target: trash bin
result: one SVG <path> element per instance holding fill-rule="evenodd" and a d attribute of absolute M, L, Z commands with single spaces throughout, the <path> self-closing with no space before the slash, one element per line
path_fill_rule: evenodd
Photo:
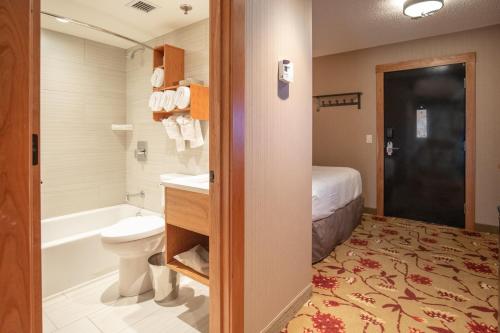
<path fill-rule="evenodd" d="M 154 293 L 154 300 L 157 302 L 162 302 L 174 300 L 178 297 L 179 285 L 179 280 L 178 273 L 168 268 L 165 263 L 165 253 L 161 252 L 153 255 L 149 257 L 148 261 L 150 269 L 150 274 L 152 282 Z"/>

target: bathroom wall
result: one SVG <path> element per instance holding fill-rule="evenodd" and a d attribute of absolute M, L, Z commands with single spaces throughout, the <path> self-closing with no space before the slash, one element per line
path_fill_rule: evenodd
<path fill-rule="evenodd" d="M 159 175 L 165 173 L 176 173 L 197 174 L 208 172 L 208 141 L 207 124 L 203 122 L 205 145 L 199 148 L 191 149 L 178 153 L 173 140 L 168 139 L 161 123 L 153 121 L 151 112 L 147 105 L 152 89 L 150 82 L 150 78 L 152 71 L 152 50 L 138 51 L 133 58 L 128 57 L 126 61 L 127 69 L 126 73 L 127 91 L 126 106 L 128 123 L 133 124 L 134 130 L 127 134 L 126 149 L 126 188 L 128 192 L 138 192 L 143 189 L 146 194 L 146 199 L 132 198 L 131 203 L 154 211 L 161 212 L 161 193 L 162 189 L 159 185 Z M 185 76 L 203 80 L 208 85 L 209 65 L 209 21 L 207 19 L 174 31 L 146 43 L 154 47 L 165 43 L 185 49 Z M 138 162 L 133 155 L 138 140 L 144 140 L 148 142 L 148 151 L 147 162 Z"/>
<path fill-rule="evenodd" d="M 111 123 L 124 123 L 126 118 L 126 93 L 125 50 L 49 30 L 42 30 L 41 35 L 41 138 L 42 218 L 56 216 L 123 203 L 125 188 L 125 152 L 126 136 L 122 133 L 114 133 L 110 128 Z"/>
<path fill-rule="evenodd" d="M 257 0 L 246 0 L 245 89 L 245 295 L 244 306 L 245 332 L 252 333 L 268 329 L 275 333 L 277 327 L 282 325 L 274 320 L 295 301 L 301 306 L 309 296 L 311 277 L 311 225 L 312 105 L 311 101 L 312 91 L 311 0 L 286 0 L 279 1 Z M 294 62 L 295 81 L 289 85 L 289 92 L 285 87 L 279 90 L 277 76 L 278 60 L 284 58 Z"/>
<path fill-rule="evenodd" d="M 498 225 L 498 215 L 496 207 L 500 201 L 500 150 L 498 146 L 500 139 L 500 114 L 496 97 L 500 91 L 500 25 L 484 28 L 372 48 L 339 54 L 314 58 L 314 86 L 313 91 L 315 95 L 347 91 L 362 91 L 362 110 L 347 107 L 328 110 L 313 113 L 313 162 L 318 165 L 352 166 L 362 173 L 365 205 L 372 208 L 376 207 L 376 147 L 375 143 L 376 119 L 376 82 L 375 65 L 409 60 L 451 55 L 469 52 L 477 52 L 476 95 L 476 224 Z M 370 144 L 365 143 L 365 134 L 372 134 L 375 142 Z"/>

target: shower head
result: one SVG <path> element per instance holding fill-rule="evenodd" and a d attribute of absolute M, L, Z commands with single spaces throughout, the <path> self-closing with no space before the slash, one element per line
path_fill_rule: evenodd
<path fill-rule="evenodd" d="M 140 52 L 142 52 L 141 53 L 145 51 L 145 48 L 141 46 L 134 48 L 127 53 L 127 57 L 130 59 L 134 59 L 137 53 Z"/>

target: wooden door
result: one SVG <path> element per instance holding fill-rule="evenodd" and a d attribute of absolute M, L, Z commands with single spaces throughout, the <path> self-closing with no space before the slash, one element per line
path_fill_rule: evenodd
<path fill-rule="evenodd" d="M 41 313 L 40 224 L 40 178 L 38 153 L 33 154 L 33 145 L 38 144 L 39 124 L 39 40 L 40 35 L 39 20 L 39 0 L 1 0 L 0 5 L 0 333 L 42 332 Z"/>

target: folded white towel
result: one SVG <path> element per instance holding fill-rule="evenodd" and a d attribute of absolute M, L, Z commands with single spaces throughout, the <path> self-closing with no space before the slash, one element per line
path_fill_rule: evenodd
<path fill-rule="evenodd" d="M 157 88 L 162 86 L 164 82 L 164 69 L 160 68 L 155 68 L 152 74 L 151 79 L 151 84 L 153 87 L 157 87 Z"/>
<path fill-rule="evenodd" d="M 185 150 L 185 142 L 181 134 L 179 126 L 176 120 L 176 116 L 172 116 L 162 120 L 162 123 L 166 131 L 167 135 L 170 139 L 174 139 L 176 142 L 176 148 L 178 152 L 181 152 Z"/>
<path fill-rule="evenodd" d="M 175 101 L 176 91 L 172 90 L 167 90 L 165 91 L 164 92 L 164 96 L 162 105 L 164 110 L 167 111 L 171 111 L 175 109 Z"/>
<path fill-rule="evenodd" d="M 202 146 L 204 143 L 204 141 L 201 129 L 200 121 L 194 119 L 189 115 L 177 116 L 176 121 L 179 125 L 181 134 L 184 140 L 188 140 L 190 143 L 190 148 L 196 148 Z"/>
<path fill-rule="evenodd" d="M 180 109 L 184 109 L 190 106 L 190 88 L 188 87 L 178 87 L 176 93 L 176 106 Z"/>
<path fill-rule="evenodd" d="M 161 111 L 162 109 L 161 101 L 163 96 L 163 92 L 153 92 L 151 97 L 150 100 L 150 107 L 152 111 Z"/>

